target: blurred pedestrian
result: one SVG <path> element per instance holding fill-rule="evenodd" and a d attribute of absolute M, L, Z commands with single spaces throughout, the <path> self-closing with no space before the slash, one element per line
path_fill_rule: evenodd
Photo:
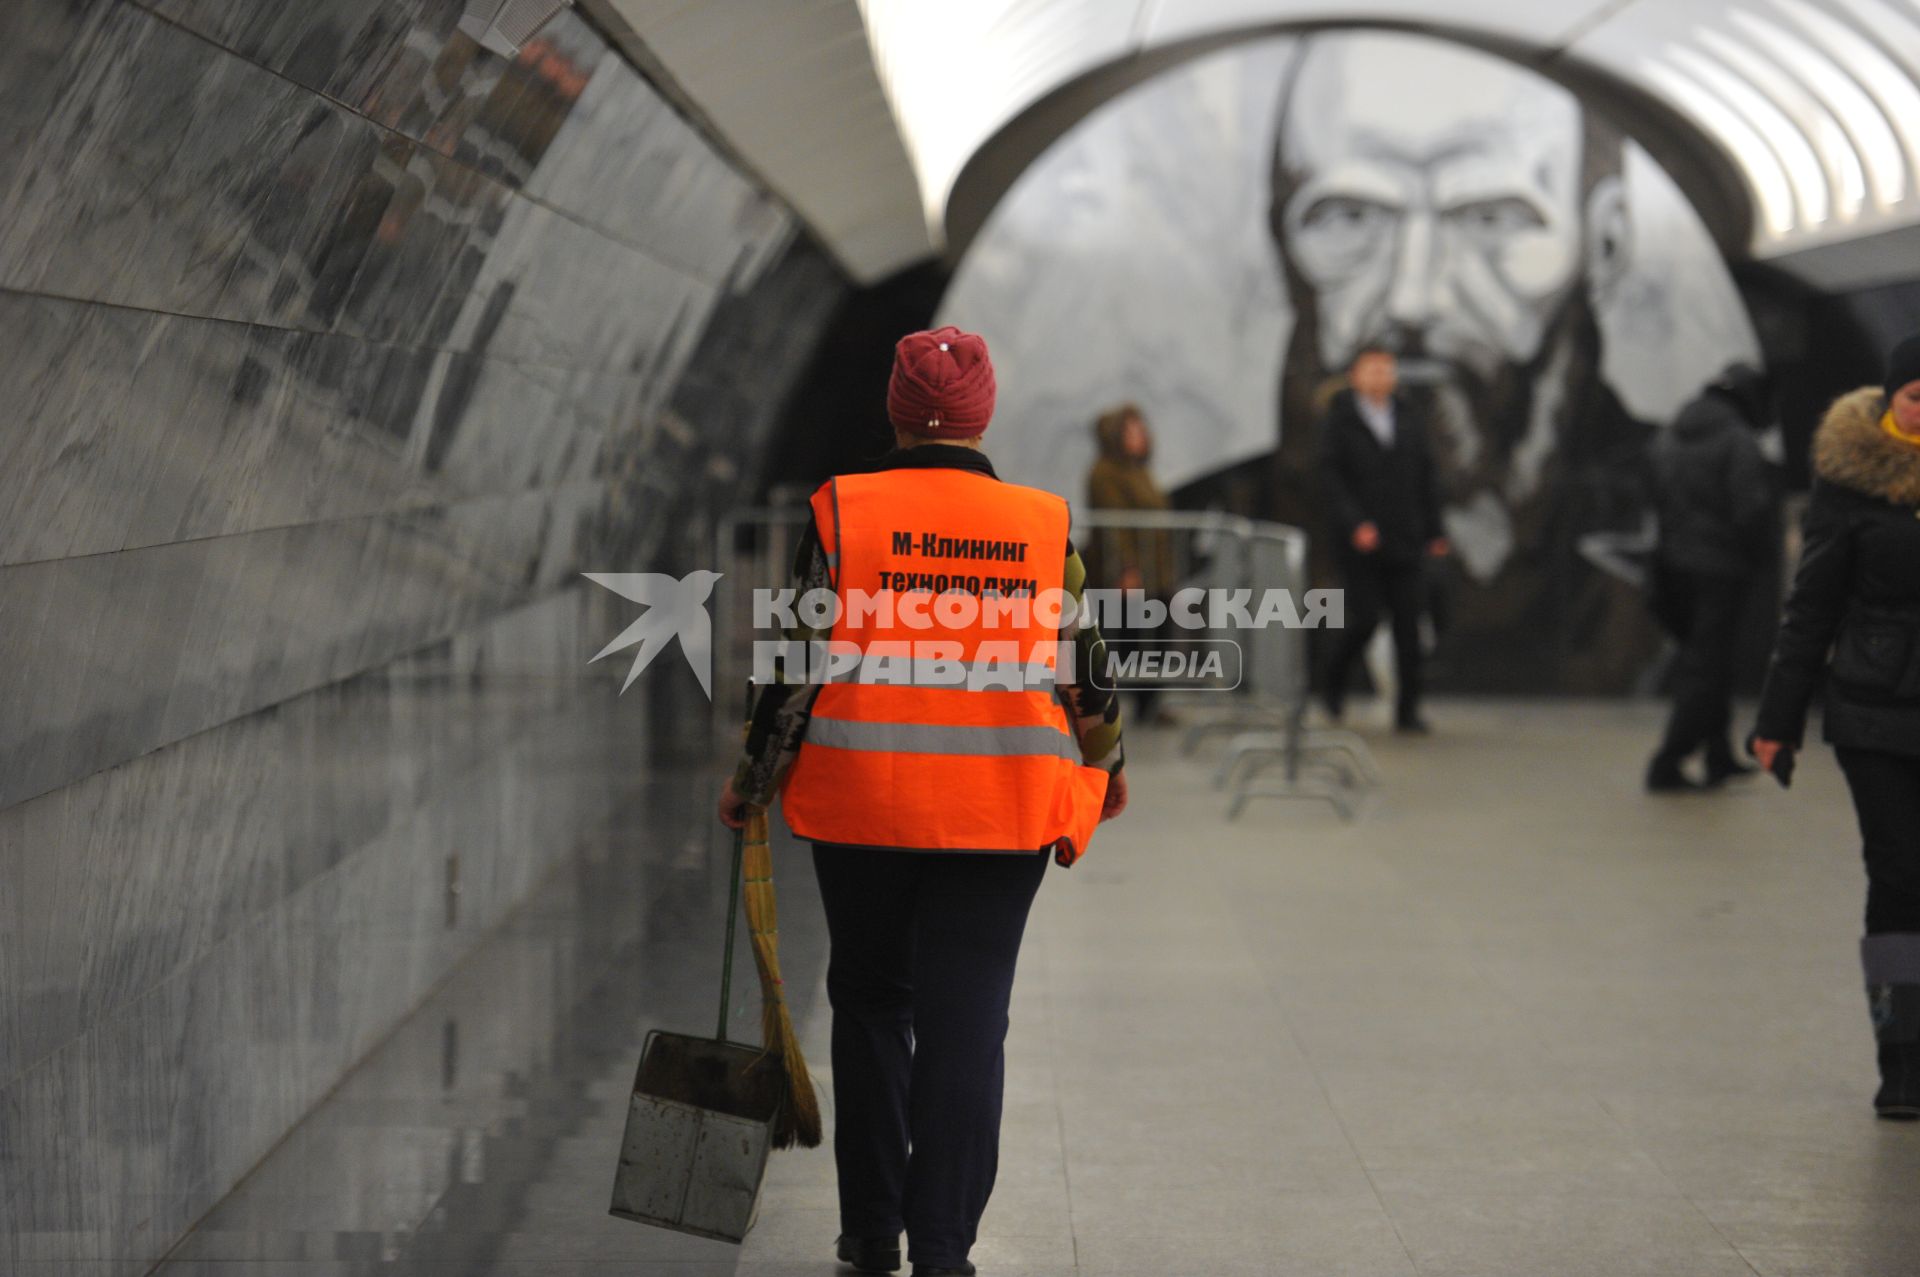
<path fill-rule="evenodd" d="M 1815 477 L 1806 518 L 1802 557 L 1781 623 L 1751 745 L 1762 766 L 1787 784 L 1815 684 L 1825 674 L 1824 737 L 1834 747 L 1849 786 L 1860 829 L 1868 882 L 1861 957 L 1882 1082 L 1874 1102 L 1880 1117 L 1920 1118 L 1920 334 L 1894 349 L 1884 386 L 1853 391 L 1833 404 L 1815 435 L 1812 460 Z"/>
<path fill-rule="evenodd" d="M 1320 474 L 1325 506 L 1345 588 L 1345 629 L 1332 637 L 1323 688 L 1328 711 L 1337 721 L 1342 715 L 1352 666 L 1361 657 L 1385 610 L 1391 614 L 1397 677 L 1396 729 L 1424 735 L 1429 728 L 1420 711 L 1423 660 L 1421 618 L 1430 603 L 1428 560 L 1450 553 L 1441 520 L 1436 468 L 1426 431 L 1407 400 L 1398 394 L 1398 359 L 1385 348 L 1367 347 L 1358 352 L 1349 371 L 1350 388 L 1334 395 L 1322 431 Z"/>
<path fill-rule="evenodd" d="M 1170 501 L 1151 473 L 1152 435 L 1142 412 L 1135 403 L 1123 403 L 1100 415 L 1095 425 L 1098 454 L 1088 476 L 1088 503 L 1091 510 L 1117 513 L 1160 513 L 1170 509 Z M 1177 578 L 1172 534 L 1169 530 L 1134 527 L 1100 528 L 1090 540 L 1096 583 L 1105 588 L 1140 593 L 1146 598 L 1164 602 L 1173 594 Z M 1134 689 L 1136 707 L 1134 722 L 1167 724 L 1172 719 L 1159 705 L 1159 688 L 1147 685 Z M 1166 625 L 1140 631 L 1108 625 L 1108 642 L 1151 642 L 1165 639 Z"/>
<path fill-rule="evenodd" d="M 1096 823 L 1120 814 L 1127 802 L 1117 699 L 1088 680 L 1104 659 L 1099 631 L 1077 615 L 1085 571 L 1067 536 L 1069 509 L 1057 495 L 1001 481 L 979 445 L 996 401 L 993 369 L 983 339 L 953 328 L 910 334 L 898 343 L 887 403 L 897 445 L 869 474 L 836 476 L 817 490 L 796 565 L 798 595 L 827 592 L 839 603 L 825 632 L 798 625 L 786 634 L 794 648 L 826 640 L 861 653 L 859 666 L 830 678 L 765 686 L 756 706 L 743 758 L 719 801 L 720 821 L 739 829 L 749 804 L 766 807 L 777 792 L 792 832 L 810 842 L 827 920 L 841 1260 L 866 1273 L 897 1270 L 903 1228 L 916 1277 L 975 1272 L 967 1257 L 996 1177 L 1009 1003 L 1025 924 L 1049 859 L 1070 866 L 1085 849 Z M 1043 600 L 1060 590 L 1077 606 L 1050 612 Z M 1061 671 L 1055 653 L 1070 644 L 1074 669 Z M 964 606 L 968 597 L 996 599 L 996 608 Z"/>
<path fill-rule="evenodd" d="M 1706 788 L 1754 770 L 1738 761 L 1731 741 L 1731 713 L 1738 632 L 1754 583 L 1768 565 L 1776 499 L 1772 474 L 1756 436 L 1771 424 L 1769 387 L 1763 372 L 1734 363 L 1689 404 L 1651 447 L 1659 532 L 1653 569 L 1657 612 L 1681 644 L 1670 687 L 1672 704 L 1663 739 L 1647 768 L 1645 786 L 1656 793 L 1702 789 L 1683 769 L 1683 761 L 1703 751 Z"/>

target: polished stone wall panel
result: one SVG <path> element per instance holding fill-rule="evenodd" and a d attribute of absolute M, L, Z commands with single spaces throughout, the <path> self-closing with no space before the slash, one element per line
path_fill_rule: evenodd
<path fill-rule="evenodd" d="M 675 378 L 670 408 L 676 418 L 725 431 L 719 438 L 706 440 L 730 465 L 722 480 L 736 484 L 744 479 L 752 491 L 762 487 L 757 464 L 765 452 L 755 442 L 770 437 L 784 400 L 764 393 L 765 383 L 792 384 L 798 380 L 840 298 L 832 279 L 834 268 L 815 253 L 789 253 L 763 272 L 752 289 L 723 296 L 708 320 L 698 357 Z M 715 491 L 703 505 L 711 509 Z"/>
<path fill-rule="evenodd" d="M 712 161 L 708 145 L 630 66 L 611 52 L 578 14 L 563 13 L 511 64 L 481 49 L 456 29 L 462 0 L 332 0 L 295 6 L 235 5 L 228 0 L 140 0 L 153 11 L 422 144 L 500 180 L 615 238 L 640 245 L 696 275 L 719 279 L 739 257 L 742 239 L 776 235 L 787 215 L 744 177 Z"/>
<path fill-rule="evenodd" d="M 13 356 L 0 363 L 0 400 L 22 408 L 0 440 L 0 566 L 393 511 L 480 495 L 501 495 L 593 479 L 611 439 L 643 429 L 661 395 L 644 373 L 594 371 L 509 362 L 478 355 L 376 347 L 337 335 L 310 335 L 0 291 L 0 329 L 20 337 Z"/>
<path fill-rule="evenodd" d="M 572 368 L 649 368 L 669 385 L 674 363 L 688 351 L 688 314 L 703 315 L 716 298 L 717 288 L 630 250 L 545 207 L 526 200 L 514 200 L 495 229 L 484 259 L 474 259 L 472 278 L 446 328 L 444 341 L 454 349 L 493 353 L 512 359 Z M 372 341 L 409 342 L 413 326 L 398 306 L 373 304 L 370 321 L 355 329 Z"/>
<path fill-rule="evenodd" d="M 553 586 L 575 570 L 571 548 L 602 506 L 602 490 L 589 484 L 363 518 L 297 525 L 244 534 L 0 568 L 0 629 L 9 635 L 9 660 L 0 667 L 0 806 L 32 797 L 98 769 L 383 662 Z M 75 650 L 89 654 L 84 671 L 72 663 Z"/>
<path fill-rule="evenodd" d="M 74 1042 L 9 1088 L 20 1095 L 7 1108 L 27 1113 L 31 1130 L 54 1138 L 10 1144 L 38 1162 L 32 1183 L 88 1183 L 86 1195 L 26 1195 L 10 1224 L 30 1253 L 68 1260 L 140 1255 L 143 1227 L 179 1230 L 203 1212 L 248 1168 L 245 1151 L 263 1150 L 302 1113 L 305 1104 L 378 1040 L 363 1026 L 391 1024 L 410 1009 L 410 990 L 430 987 L 458 956 L 452 943 L 433 944 L 391 902 L 410 899 L 437 904 L 440 850 L 417 832 L 405 849 L 349 862 L 157 989 Z M 344 930 L 342 916 L 367 918 L 365 929 Z M 297 1228 L 297 1203 L 289 1203 L 285 1224 Z M 324 982 L 306 983 L 301 972 L 327 972 Z M 178 1067 L 182 1060 L 207 1061 L 190 1074 Z M 468 932 L 452 938 L 470 945 L 475 936 Z M 425 852 L 410 862 L 398 852 Z"/>
<path fill-rule="evenodd" d="M 578 581 L 582 569 L 685 571 L 709 562 L 713 534 L 845 283 L 778 204 L 730 166 L 576 15 L 565 15 L 509 64 L 454 33 L 459 0 L 324 0 L 293 6 L 234 0 L 15 0 L 0 12 L 0 429 L 0 1095 L 0 1270 L 52 1275 L 142 1272 L 600 821 L 657 754 L 686 759 L 708 718 L 692 673 L 670 660 L 621 698 L 622 662 L 587 659 L 634 618 L 632 605 Z M 367 1190 L 424 1210 L 435 1174 Z"/>
<path fill-rule="evenodd" d="M 500 357 L 602 369 L 646 366 L 674 347 L 682 316 L 705 302 L 743 251 L 778 238 L 786 224 L 744 187 L 707 212 L 707 238 L 723 227 L 730 241 L 704 275 L 513 191 L 492 177 L 321 99 L 135 7 L 109 10 L 82 46 L 69 52 L 73 84 L 46 84 L 48 119 L 19 156 L 0 164 L 0 286 L 154 310 L 317 331 L 342 331 L 385 343 L 490 352 Z M 650 189 L 642 165 L 594 192 L 609 200 Z M 603 146 L 588 120 L 574 136 L 573 150 Z M 14 75 L 17 55 L 0 48 L 0 77 Z M 99 146 L 103 132 L 122 144 Z"/>
<path fill-rule="evenodd" d="M 404 226 L 412 145 L 132 7 L 111 4 L 92 13 L 87 29 L 54 56 L 54 74 L 37 76 L 23 63 L 43 51 L 0 46 L 0 78 L 17 80 L 30 98 L 17 108 L 35 114 L 40 124 L 0 169 L 0 281 L 18 288 L 175 312 L 326 327 L 308 316 L 309 303 L 339 295 L 384 224 L 389 239 Z M 423 219 L 411 232 L 418 239 L 429 228 Z"/>
<path fill-rule="evenodd" d="M 514 64 L 482 49 L 455 29 L 462 10 L 459 0 L 316 0 L 298 5 L 237 5 L 224 0 L 137 0 L 145 8 L 255 63 L 389 127 L 508 180 L 519 180 L 537 162 L 578 86 L 609 55 L 604 45 L 556 22 L 540 35 L 541 46 L 553 63 L 543 73 L 536 57 Z M 546 102 L 533 100 L 544 89 Z"/>
<path fill-rule="evenodd" d="M 468 632 L 464 662 L 447 645 L 293 701 L 0 814 L 0 849 L 28 863 L 1 933 L 15 946 L 4 965 L 30 996 L 8 1004 L 7 1041 L 36 1036 L 52 1048 L 2 1069 L 0 1157 L 12 1188 L 7 1226 L 41 1251 L 25 1258 L 113 1258 L 133 1219 L 158 1210 L 174 1228 L 190 1221 L 342 1071 L 597 822 L 640 776 L 638 704 L 613 698 L 607 679 L 582 668 L 571 678 L 476 677 L 491 645 L 552 670 L 606 625 L 599 599 L 574 589 Z M 180 813 L 169 800 L 222 780 L 216 812 Z M 461 857 L 457 925 L 445 926 L 446 857 Z M 330 854 L 301 868 L 287 853 L 327 842 Z M 129 839 L 172 831 L 166 846 L 129 845 Z M 219 886 L 248 884 L 253 899 L 222 898 Z M 96 1190 L 74 1200 L 59 1186 L 85 1182 Z M 169 816 L 213 815 L 193 828 Z"/>
<path fill-rule="evenodd" d="M 393 1261 L 461 1275 L 492 1272 L 499 1262 L 540 1267 L 526 1231 L 578 1208 L 578 1187 L 603 1175 L 600 1152 L 625 1105 L 625 1090 L 647 1026 L 700 1024 L 711 1014 L 711 958 L 687 966 L 687 952 L 710 954 L 727 899 L 725 860 L 714 855 L 710 821 L 676 801 L 678 788 L 696 773 L 684 771 L 659 778 L 619 816 L 609 838 L 582 846 L 565 867 L 434 996 L 432 1010 L 411 1019 L 232 1197 L 201 1223 L 171 1258 L 201 1272 L 248 1261 L 259 1271 L 295 1272 L 298 1261 Z M 824 956 L 824 940 L 802 907 L 783 926 L 783 953 L 801 1017 Z M 663 1246 L 640 1248 L 655 1263 L 715 1246 L 656 1234 Z M 782 889 L 810 895 L 802 877 Z M 618 1246 L 624 1225 L 612 1224 L 608 1240 Z"/>
<path fill-rule="evenodd" d="M 727 168 L 710 163 L 707 148 L 684 119 L 668 107 L 646 83 L 617 61 L 618 74 L 604 67 L 586 84 L 548 154 L 525 182 L 524 191 L 545 203 L 578 216 L 591 209 L 590 223 L 627 242 L 648 243 L 658 240 L 661 226 L 674 228 L 671 258 L 705 277 L 738 278 L 743 262 L 778 248 L 792 221 L 782 208 Z"/>

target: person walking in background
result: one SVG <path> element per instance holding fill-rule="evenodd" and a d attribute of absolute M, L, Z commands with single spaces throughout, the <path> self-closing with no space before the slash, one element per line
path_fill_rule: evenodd
<path fill-rule="evenodd" d="M 978 444 L 992 414 L 996 384 L 984 341 L 949 327 L 900 340 L 887 399 L 897 445 L 870 474 L 835 477 L 817 490 L 796 565 L 799 592 L 830 591 L 840 604 L 830 630 L 789 629 L 791 643 L 828 640 L 879 658 L 829 683 L 771 684 L 760 694 L 743 758 L 720 799 L 719 818 L 732 829 L 779 793 L 789 828 L 810 842 L 828 926 L 836 1162 L 840 1204 L 839 1258 L 863 1272 L 896 1271 L 903 1227 L 916 1277 L 975 1272 L 967 1258 L 996 1177 L 1009 1003 L 1025 924 L 1049 858 L 1068 866 L 1084 852 L 1095 823 L 1119 815 L 1127 802 L 1118 704 L 1089 679 L 1106 658 L 1093 624 L 1042 605 L 1052 590 L 1081 600 L 1085 571 L 1068 538 L 1068 505 L 1056 495 L 1000 481 Z M 1003 602 L 1024 595 L 1033 605 L 1010 613 L 953 607 L 926 582 L 975 581 Z M 949 657 L 909 662 L 912 678 L 901 682 L 891 653 L 902 640 L 942 647 Z M 1002 660 L 991 678 L 973 679 L 1010 642 L 1027 664 L 1010 687 Z M 1054 652 L 1068 644 L 1075 664 L 1063 678 Z M 919 594 L 927 626 L 913 623 L 911 595 Z M 849 607 L 854 591 L 875 607 Z"/>
<path fill-rule="evenodd" d="M 1351 388 L 1335 394 L 1323 426 L 1319 470 L 1326 512 L 1346 591 L 1344 631 L 1333 636 L 1323 685 L 1328 712 L 1341 719 L 1352 667 L 1364 651 L 1385 609 L 1391 614 L 1398 685 L 1395 726 L 1402 732 L 1425 733 L 1430 729 L 1420 713 L 1422 682 L 1421 618 L 1428 599 L 1427 559 L 1450 553 L 1441 520 L 1436 468 L 1425 429 L 1398 391 L 1397 357 L 1382 347 L 1363 348 L 1349 369 Z"/>
<path fill-rule="evenodd" d="M 1088 503 L 1091 510 L 1122 513 L 1165 512 L 1171 503 L 1150 472 L 1152 437 L 1138 405 L 1126 402 L 1103 413 L 1095 423 L 1098 454 L 1088 476 Z M 1165 601 L 1174 591 L 1176 576 L 1172 537 L 1167 529 L 1099 528 L 1092 539 L 1095 581 L 1103 588 L 1142 592 L 1149 598 Z M 1143 723 L 1168 722 L 1171 718 L 1158 708 L 1158 688 L 1145 686 L 1135 689 L 1136 721 Z M 1115 642 L 1151 641 L 1159 631 L 1125 631 L 1109 626 L 1108 638 Z"/>
<path fill-rule="evenodd" d="M 1806 517 L 1802 556 L 1781 623 L 1751 742 L 1752 753 L 1783 785 L 1788 783 L 1816 681 L 1826 674 L 1824 728 L 1850 788 L 1863 842 L 1868 883 L 1861 957 L 1882 1082 L 1873 1103 L 1882 1118 L 1920 1119 L 1920 334 L 1895 348 L 1884 386 L 1859 389 L 1835 402 L 1815 434 L 1812 459 L 1815 478 Z"/>
<path fill-rule="evenodd" d="M 1776 499 L 1772 475 L 1756 436 L 1770 424 L 1769 389 L 1763 373 L 1737 363 L 1729 367 L 1683 410 L 1651 448 L 1659 532 L 1653 569 L 1657 612 L 1681 642 L 1672 680 L 1670 716 L 1662 741 L 1648 766 L 1645 784 L 1654 793 L 1701 789 L 1683 770 L 1683 760 L 1704 749 L 1705 786 L 1712 787 L 1753 770 L 1737 760 L 1730 735 L 1737 633 L 1756 578 L 1766 569 L 1773 534 Z"/>

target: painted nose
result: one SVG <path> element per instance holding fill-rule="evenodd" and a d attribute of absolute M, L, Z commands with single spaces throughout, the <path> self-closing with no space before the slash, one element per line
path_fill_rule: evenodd
<path fill-rule="evenodd" d="M 1388 317 L 1393 327 L 1417 330 L 1424 330 L 1434 318 L 1436 283 L 1435 225 L 1432 216 L 1415 213 L 1404 222 L 1396 257 L 1395 271 L 1388 303 Z"/>

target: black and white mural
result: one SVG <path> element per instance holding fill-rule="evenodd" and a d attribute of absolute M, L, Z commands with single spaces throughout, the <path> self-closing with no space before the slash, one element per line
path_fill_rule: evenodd
<path fill-rule="evenodd" d="M 962 263 L 938 319 L 984 332 L 994 351 L 1001 392 L 990 448 L 1004 474 L 1082 500 L 1095 414 L 1114 401 L 1138 400 L 1156 432 L 1156 477 L 1189 497 L 1318 529 L 1312 466 L 1318 413 L 1357 348 L 1381 343 L 1400 352 L 1407 390 L 1425 413 L 1443 463 L 1454 617 L 1441 652 L 1446 680 L 1459 689 L 1614 691 L 1632 687 L 1659 648 L 1635 589 L 1615 569 L 1648 524 L 1642 461 L 1650 435 L 1731 359 L 1758 360 L 1756 340 L 1724 263 L 1684 197 L 1645 152 L 1552 81 L 1496 57 L 1426 37 L 1358 31 L 1261 42 L 1194 62 L 1112 102 L 1055 145 L 1009 193 Z"/>

